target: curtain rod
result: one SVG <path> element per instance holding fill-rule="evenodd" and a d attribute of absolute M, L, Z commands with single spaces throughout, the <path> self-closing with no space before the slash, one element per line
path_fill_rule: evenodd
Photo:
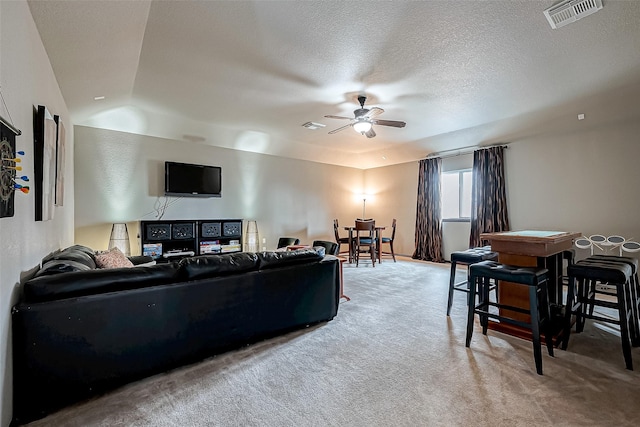
<path fill-rule="evenodd" d="M 22 133 L 22 132 L 10 123 L 5 120 L 1 115 L 0 118 L 0 123 L 1 123 L 11 130 L 12 132 L 16 134 L 16 136 L 20 136 Z"/>
<path fill-rule="evenodd" d="M 505 148 L 508 148 L 509 143 L 499 143 L 501 144 L 496 144 L 484 146 L 470 146 L 464 147 L 457 149 L 446 150 L 438 152 L 434 152 L 427 155 L 425 158 L 429 159 L 430 158 L 438 157 L 442 158 L 451 157 L 472 153 L 477 150 L 486 149 L 501 146 Z"/>

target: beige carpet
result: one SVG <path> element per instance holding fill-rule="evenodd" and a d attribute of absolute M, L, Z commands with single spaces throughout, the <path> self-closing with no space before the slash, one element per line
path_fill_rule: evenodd
<path fill-rule="evenodd" d="M 466 304 L 462 293 L 456 292 L 451 318 L 445 317 L 449 265 L 403 260 L 395 263 L 387 261 L 377 267 L 344 265 L 345 293 L 352 299 L 341 303 L 337 317 L 332 321 L 137 382 L 95 399 L 62 410 L 30 425 L 36 426 L 488 426 L 637 426 L 640 422 L 640 348 L 633 349 L 637 372 L 625 371 L 618 335 L 588 320 L 584 333 L 572 335 L 568 351 L 557 350 L 554 359 L 543 352 L 544 377 L 536 375 L 530 342 L 489 331 L 489 336 L 483 336 L 477 324 L 470 350 L 464 346 Z"/>

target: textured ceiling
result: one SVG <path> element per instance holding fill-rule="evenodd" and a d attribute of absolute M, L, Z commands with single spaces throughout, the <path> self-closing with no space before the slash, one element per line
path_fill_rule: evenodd
<path fill-rule="evenodd" d="M 577 113 L 586 113 L 588 120 L 616 120 L 616 114 L 640 114 L 637 99 L 640 83 L 640 1 L 605 1 L 602 11 L 560 29 L 552 30 L 542 12 L 554 1 L 421 1 L 417 2 L 299 1 L 28 1 L 74 123 L 199 143 L 362 168 L 374 167 L 420 159 L 431 152 L 499 142 L 558 125 L 558 119 L 570 118 L 573 127 Z M 329 136 L 328 132 L 349 122 L 325 118 L 326 114 L 352 116 L 360 93 L 368 96 L 367 105 L 385 109 L 381 119 L 406 121 L 405 129 L 375 126 L 377 137 L 369 139 L 349 129 Z M 300 126 L 309 121 L 324 123 L 326 128 L 313 131 Z"/>

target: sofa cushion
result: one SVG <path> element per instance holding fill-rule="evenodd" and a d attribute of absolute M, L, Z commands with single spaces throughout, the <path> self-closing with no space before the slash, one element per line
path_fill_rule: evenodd
<path fill-rule="evenodd" d="M 24 286 L 24 293 L 26 302 L 39 302 L 131 289 L 167 284 L 175 282 L 177 271 L 177 263 L 171 263 L 145 267 L 131 268 L 96 269 L 84 271 L 68 272 L 52 275 L 48 275 L 34 278 L 26 282 Z"/>
<path fill-rule="evenodd" d="M 300 249 L 292 251 L 285 251 L 263 252 L 258 253 L 257 255 L 259 259 L 259 269 L 264 270 L 264 269 L 275 268 L 290 265 L 322 260 L 324 254 L 317 251 L 314 249 L 310 248 L 308 249 Z"/>
<path fill-rule="evenodd" d="M 258 258 L 255 253 L 247 252 L 232 253 L 217 255 L 207 255 L 184 258 L 179 262 L 179 276 L 185 280 L 195 280 L 205 278 L 231 274 L 248 271 L 254 271 L 258 269 Z"/>

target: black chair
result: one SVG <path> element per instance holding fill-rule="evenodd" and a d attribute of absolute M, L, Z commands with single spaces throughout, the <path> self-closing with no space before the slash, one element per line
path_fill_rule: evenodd
<path fill-rule="evenodd" d="M 356 233 L 355 237 L 352 242 L 353 246 L 353 255 L 354 253 L 357 268 L 361 253 L 369 253 L 373 268 L 375 267 L 376 255 L 375 221 L 364 221 L 356 220 L 354 229 Z"/>
<path fill-rule="evenodd" d="M 542 360 L 540 336 L 541 329 L 543 331 L 549 355 L 553 356 L 553 335 L 551 324 L 547 287 L 548 277 L 548 270 L 544 268 L 535 268 L 511 266 L 491 261 L 482 261 L 469 266 L 470 273 L 469 277 L 470 283 L 469 290 L 466 347 L 470 346 L 474 325 L 475 313 L 479 314 L 484 335 L 487 333 L 489 318 L 526 328 L 531 330 L 536 370 L 538 374 L 542 376 Z M 529 287 L 529 310 L 517 307 L 490 301 L 489 294 L 492 280 L 499 285 L 501 280 Z M 509 317 L 510 313 L 530 314 L 530 321 L 517 320 L 513 317 Z M 498 308 L 498 313 L 496 314 L 492 307 Z M 478 302 L 476 305 L 476 292 L 478 296 Z"/>
<path fill-rule="evenodd" d="M 473 248 L 463 251 L 455 251 L 451 253 L 451 265 L 447 309 L 447 316 L 449 316 L 452 307 L 454 290 L 469 293 L 469 271 L 468 266 L 475 263 L 488 260 L 497 261 L 498 257 L 498 252 L 492 252 L 490 246 L 486 246 L 484 247 Z M 455 283 L 455 278 L 458 264 L 459 265 L 467 266 L 467 274 L 465 280 Z"/>
<path fill-rule="evenodd" d="M 296 245 L 300 244 L 300 240 L 298 238 L 286 237 L 280 237 L 278 241 L 277 248 L 278 249 L 292 245 Z"/>
<path fill-rule="evenodd" d="M 335 238 L 339 248 L 343 245 L 347 245 L 347 251 L 339 251 L 338 255 L 347 254 L 350 263 L 352 260 L 352 249 L 350 246 L 349 237 L 339 237 L 339 228 L 338 219 L 334 219 L 333 223 L 334 231 Z"/>
<path fill-rule="evenodd" d="M 633 370 L 631 343 L 637 344 L 638 340 L 637 321 L 634 317 L 636 312 L 632 308 L 632 283 L 633 269 L 627 262 L 613 262 L 590 257 L 568 266 L 569 283 L 565 313 L 562 349 L 567 349 L 572 323 L 572 315 L 575 315 L 576 333 L 582 332 L 585 324 L 585 318 L 618 325 L 620 330 L 622 349 L 627 370 Z M 601 315 L 593 311 L 594 306 L 617 310 L 617 318 Z M 610 293 L 602 289 L 603 285 L 614 288 Z M 610 298 L 602 298 L 597 294 L 607 294 Z"/>
<path fill-rule="evenodd" d="M 325 254 L 337 256 L 339 252 L 339 246 L 337 243 L 328 241 L 316 240 L 314 241 L 313 242 L 312 247 L 324 247 L 325 249 Z"/>
<path fill-rule="evenodd" d="M 380 242 L 376 242 L 381 245 L 379 249 L 379 260 L 381 263 L 383 256 L 391 256 L 394 262 L 396 262 L 395 254 L 393 244 L 395 236 L 396 228 L 396 221 L 395 217 L 392 221 L 392 230 L 391 237 L 381 237 Z M 382 244 L 388 244 L 390 249 L 388 252 L 383 250 Z"/>

